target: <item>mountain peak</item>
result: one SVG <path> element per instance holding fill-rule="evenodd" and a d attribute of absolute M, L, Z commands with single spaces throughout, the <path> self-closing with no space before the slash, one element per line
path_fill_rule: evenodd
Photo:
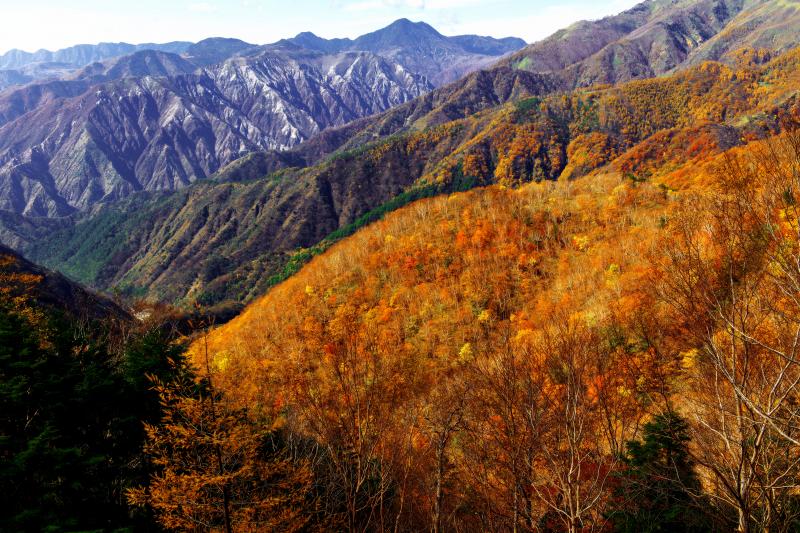
<path fill-rule="evenodd" d="M 431 41 L 443 41 L 447 39 L 426 22 L 414 22 L 402 17 L 384 28 L 357 38 L 354 43 L 363 49 L 370 50 L 386 47 L 418 46 Z"/>
<path fill-rule="evenodd" d="M 423 21 L 416 22 L 412 21 L 407 18 L 398 19 L 382 30 L 378 30 L 378 32 L 390 30 L 400 30 L 408 32 L 417 32 L 422 31 L 428 33 L 434 34 L 441 37 L 441 35 L 434 27 Z"/>
<path fill-rule="evenodd" d="M 393 22 L 387 27 L 400 26 L 407 26 L 428 25 L 421 22 L 416 23 L 407 18 L 403 17 L 403 18 L 398 19 Z"/>
<path fill-rule="evenodd" d="M 246 53 L 255 50 L 257 46 L 235 38 L 211 37 L 202 40 L 188 47 L 185 54 L 194 62 L 204 66 L 223 61 L 235 55 Z"/>

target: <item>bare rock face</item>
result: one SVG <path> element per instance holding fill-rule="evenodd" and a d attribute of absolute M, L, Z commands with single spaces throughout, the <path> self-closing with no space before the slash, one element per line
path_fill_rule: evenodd
<path fill-rule="evenodd" d="M 87 208 L 97 202 L 121 199 L 135 191 L 176 189 L 216 172 L 220 167 L 252 151 L 289 148 L 328 127 L 342 125 L 357 118 L 377 113 L 419 96 L 433 88 L 420 76 L 411 73 L 395 62 L 363 51 L 328 55 L 288 46 L 271 48 L 251 57 L 236 57 L 217 65 L 198 69 L 177 55 L 158 52 L 141 52 L 121 59 L 112 65 L 92 64 L 72 79 L 31 85 L 0 95 L 0 209 L 32 216 L 60 217 Z"/>
<path fill-rule="evenodd" d="M 99 202 L 115 201 L 141 190 L 174 190 L 211 175 L 224 165 L 252 152 L 289 149 L 326 129 L 379 113 L 423 95 L 441 82 L 454 79 L 526 44 L 517 38 L 497 39 L 475 36 L 445 37 L 426 24 L 400 20 L 388 27 L 356 39 L 327 40 L 308 34 L 263 47 L 235 39 L 211 38 L 194 44 L 177 42 L 158 45 L 103 44 L 78 46 L 54 52 L 42 51 L 31 53 L 12 51 L 0 57 L 0 89 L 0 211 L 26 216 L 57 218 L 87 209 Z"/>

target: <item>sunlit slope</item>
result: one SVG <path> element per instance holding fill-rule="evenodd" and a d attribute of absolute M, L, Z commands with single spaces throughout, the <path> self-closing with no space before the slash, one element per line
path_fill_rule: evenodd
<path fill-rule="evenodd" d="M 574 183 L 531 184 L 516 190 L 493 187 L 417 202 L 356 233 L 311 262 L 298 273 L 249 306 L 238 318 L 211 332 L 206 342 L 215 368 L 220 370 L 228 393 L 251 403 L 291 400 L 294 384 L 319 379 L 330 354 L 354 341 L 360 350 L 378 349 L 409 386 L 408 394 L 421 394 L 443 373 L 453 372 L 474 353 L 497 345 L 501 336 L 521 334 L 558 309 L 580 314 L 590 321 L 603 321 L 610 312 L 631 320 L 645 303 L 642 288 L 648 270 L 642 259 L 665 232 L 663 219 L 673 203 L 670 193 L 649 184 L 638 184 L 615 174 L 604 174 Z M 202 359 L 206 347 L 202 340 L 193 346 L 193 355 Z"/>
<path fill-rule="evenodd" d="M 646 422 L 665 412 L 679 413 L 692 433 L 687 446 L 699 459 L 696 469 L 709 498 L 730 498 L 737 490 L 729 464 L 768 464 L 795 444 L 771 435 L 768 447 L 753 446 L 751 434 L 800 416 L 793 407 L 800 370 L 792 354 L 797 350 L 798 169 L 800 132 L 789 132 L 717 153 L 697 154 L 680 165 L 684 134 L 665 138 L 664 154 L 643 152 L 650 174 L 618 173 L 619 160 L 576 180 L 545 181 L 511 188 L 498 185 L 412 203 L 337 243 L 247 308 L 239 317 L 195 340 L 189 355 L 225 393 L 225 397 L 314 442 L 348 468 L 380 465 L 380 476 L 399 491 L 410 521 L 434 514 L 438 483 L 447 479 L 448 520 L 475 531 L 486 513 L 515 518 L 520 484 L 538 492 L 523 505 L 532 522 L 542 520 L 571 488 L 558 483 L 578 466 L 589 477 L 577 476 L 575 491 L 593 491 L 599 507 L 587 511 L 594 523 L 603 523 L 616 501 L 612 477 L 622 466 L 618 459 Z M 759 412 L 729 426 L 742 396 Z M 745 457 L 727 445 L 734 439 L 755 451 Z M 737 516 L 729 504 L 718 504 L 725 521 Z"/>
<path fill-rule="evenodd" d="M 643 157 L 653 179 L 615 170 L 630 163 L 622 158 L 576 180 L 546 181 L 510 188 L 498 185 L 417 201 L 392 213 L 330 247 L 295 274 L 249 305 L 238 317 L 194 342 L 189 354 L 204 369 L 207 354 L 216 378 L 232 398 L 266 409 L 293 404 L 300 389 L 329 386 L 329 370 L 341 350 L 381 356 L 393 378 L 409 385 L 406 400 L 425 398 L 439 378 L 466 370 L 475 353 L 494 354 L 514 340 L 547 327 L 551 322 L 578 319 L 594 328 L 617 327 L 630 357 L 648 359 L 657 356 L 645 345 L 636 348 L 636 337 L 656 330 L 662 344 L 678 351 L 692 347 L 683 325 L 655 302 L 653 284 L 664 278 L 665 252 L 685 229 L 673 222 L 701 212 L 727 179 L 723 167 L 731 159 L 764 150 L 763 140 L 675 163 L 684 149 L 681 135 L 671 146 L 669 137 L 662 151 L 671 157 Z M 674 364 L 661 353 L 657 365 Z"/>
<path fill-rule="evenodd" d="M 438 126 L 386 138 L 352 150 L 339 151 L 315 167 L 287 170 L 267 177 L 242 181 L 202 183 L 167 197 L 144 198 L 123 206 L 112 206 L 69 229 L 57 232 L 30 250 L 33 258 L 95 287 L 178 302 L 212 304 L 228 301 L 246 301 L 264 291 L 298 259 L 316 253 L 315 247 L 328 236 L 351 231 L 355 227 L 413 197 L 444 193 L 476 185 L 500 184 L 514 187 L 531 181 L 576 178 L 610 163 L 615 172 L 661 183 L 665 173 L 675 173 L 700 159 L 780 129 L 781 119 L 798 114 L 797 92 L 800 87 L 800 52 L 795 50 L 770 61 L 757 53 L 743 53 L 737 67 L 709 62 L 672 76 L 539 98 L 528 98 Z M 679 177 L 666 185 L 680 186 Z"/>

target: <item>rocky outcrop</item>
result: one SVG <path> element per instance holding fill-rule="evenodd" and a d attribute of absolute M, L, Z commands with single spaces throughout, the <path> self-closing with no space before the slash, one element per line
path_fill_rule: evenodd
<path fill-rule="evenodd" d="M 238 57 L 193 73 L 191 64 L 175 55 L 147 51 L 120 59 L 112 65 L 89 66 L 73 80 L 27 86 L 0 96 L 0 209 L 32 216 L 59 217 L 100 202 L 120 199 L 137 190 L 176 189 L 215 173 L 220 167 L 251 151 L 289 148 L 331 126 L 337 126 L 411 100 L 432 89 L 429 83 L 396 63 L 373 54 L 355 52 L 327 55 L 289 45 L 271 48 L 252 57 Z"/>

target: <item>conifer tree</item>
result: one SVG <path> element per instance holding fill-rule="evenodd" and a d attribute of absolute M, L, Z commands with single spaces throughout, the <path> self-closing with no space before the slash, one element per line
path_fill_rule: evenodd
<path fill-rule="evenodd" d="M 616 490 L 616 498 L 609 515 L 616 532 L 700 532 L 710 530 L 710 522 L 700 509 L 701 486 L 694 470 L 694 465 L 687 446 L 690 439 L 688 424 L 678 414 L 669 411 L 658 415 L 651 421 L 644 425 L 642 439 L 628 442 L 622 475 Z"/>

